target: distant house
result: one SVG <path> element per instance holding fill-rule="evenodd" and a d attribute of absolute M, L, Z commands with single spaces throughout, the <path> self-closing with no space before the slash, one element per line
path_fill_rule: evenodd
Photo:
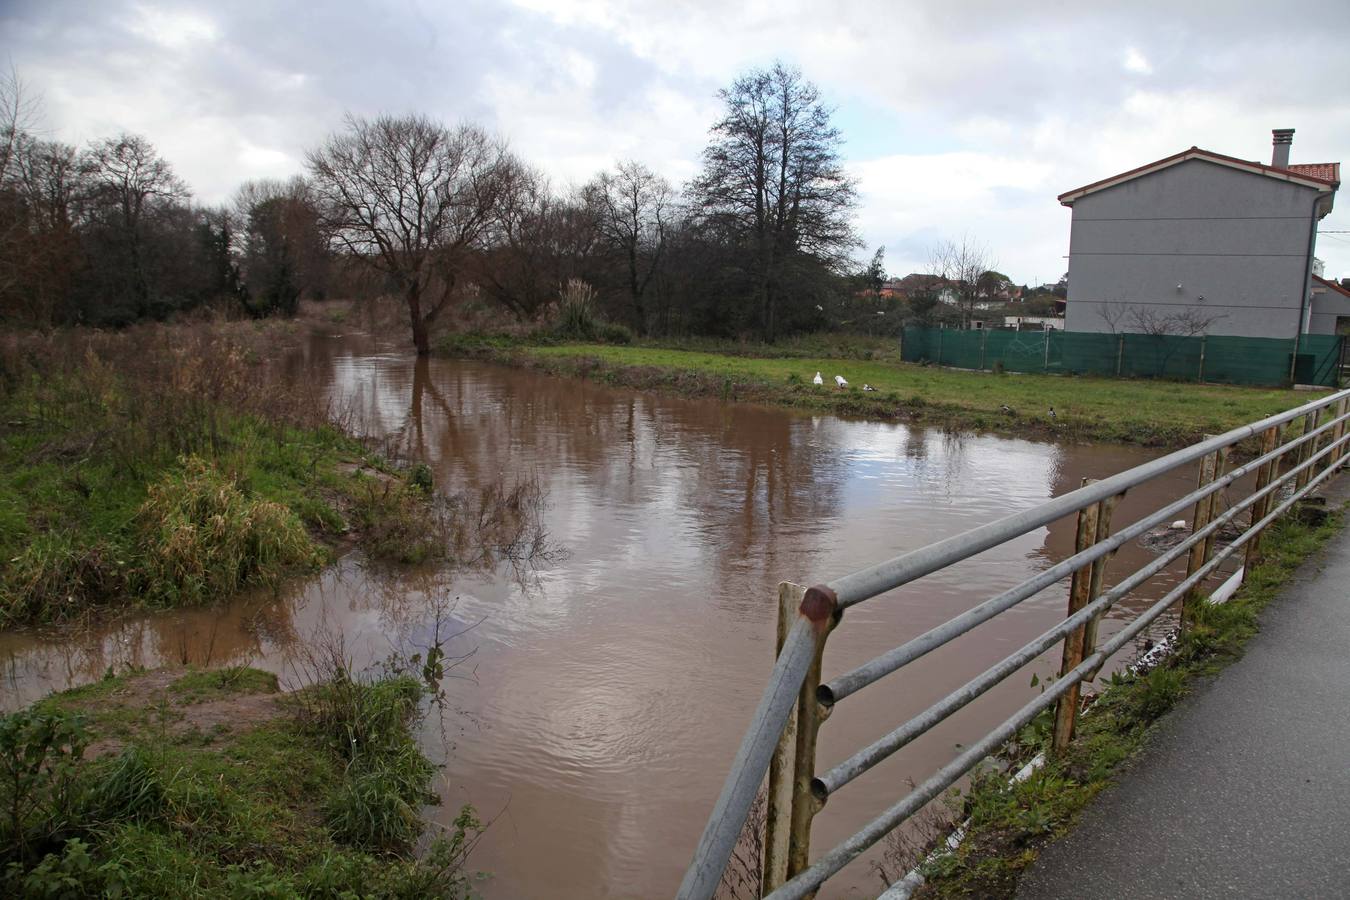
<path fill-rule="evenodd" d="M 1015 316 L 1004 316 L 1002 326 L 1020 331 L 1031 330 L 1037 331 L 1048 330 L 1065 330 L 1065 319 L 1061 317 Z"/>
<path fill-rule="evenodd" d="M 1211 334 L 1290 338 L 1306 333 L 1335 334 L 1343 318 L 1350 328 L 1350 294 L 1313 276 L 1318 222 L 1330 212 L 1340 181 L 1340 163 L 1290 164 L 1293 129 L 1276 129 L 1270 166 L 1195 148 L 1059 195 L 1059 202 L 1072 209 L 1067 317 L 1067 331 Z"/>

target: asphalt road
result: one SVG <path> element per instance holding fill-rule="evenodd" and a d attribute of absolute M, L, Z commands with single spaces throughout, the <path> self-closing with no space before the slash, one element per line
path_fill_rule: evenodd
<path fill-rule="evenodd" d="M 1104 791 L 1084 814 L 1078 829 L 1046 849 L 1024 878 L 1016 897 L 1028 900 L 1115 898 L 1350 898 L 1350 530 L 1346 530 L 1303 566 L 1293 583 L 1264 610 L 1261 631 L 1251 641 L 1244 656 L 1182 702 L 1162 723 L 1152 742 L 1116 784 Z"/>

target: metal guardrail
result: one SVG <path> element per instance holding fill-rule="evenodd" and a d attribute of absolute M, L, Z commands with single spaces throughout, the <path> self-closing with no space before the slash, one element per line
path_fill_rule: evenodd
<path fill-rule="evenodd" d="M 767 774 L 768 788 L 761 894 L 774 900 L 809 897 L 827 880 L 978 765 L 1045 709 L 1057 705 L 1051 752 L 1067 749 L 1077 719 L 1080 683 L 1093 679 L 1106 661 L 1175 604 L 1181 603 L 1183 628 L 1208 576 L 1241 549 L 1246 572 L 1258 556 L 1261 531 L 1347 462 L 1349 389 L 1205 440 L 999 520 L 811 588 L 784 582 L 779 591 L 778 657 L 677 895 L 682 900 L 706 900 L 714 894 Z M 869 662 L 821 684 L 821 663 L 826 640 L 846 609 L 1072 514 L 1078 514 L 1075 554 Z M 835 704 L 1066 578 L 1072 579 L 1066 618 L 916 716 L 822 773 L 815 772 L 816 734 Z M 1060 675 L 1045 690 L 851 836 L 812 862 L 809 858 L 811 821 L 832 794 L 1059 643 L 1064 644 Z M 1113 534 L 1110 519 L 1125 491 L 1193 462 L 1200 464 L 1197 488 Z M 1192 512 L 1189 536 L 1104 592 L 1105 565 L 1116 549 L 1188 509 Z M 1187 559 L 1186 578 L 1097 647 L 1097 623 L 1104 612 L 1184 554 Z M 1215 511 L 1218 494 L 1254 472 L 1255 488 L 1220 514 Z M 1215 552 L 1216 534 L 1249 507 L 1248 524 L 1235 539 Z M 1258 455 L 1241 466 L 1227 467 L 1235 446 L 1253 438 L 1260 440 Z M 1284 440 L 1287 425 L 1302 419 L 1298 435 Z"/>

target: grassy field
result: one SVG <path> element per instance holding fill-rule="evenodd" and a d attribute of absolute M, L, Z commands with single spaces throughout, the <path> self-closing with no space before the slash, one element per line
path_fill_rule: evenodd
<path fill-rule="evenodd" d="M 275 675 L 239 666 L 215 671 L 162 670 L 121 675 L 48 698 L 23 711 L 0 718 L 0 889 L 12 897 L 470 897 L 472 880 L 462 867 L 480 828 L 470 808 L 462 809 L 454 826 L 423 842 L 422 806 L 435 799 L 429 790 L 434 770 L 413 737 L 424 685 L 403 674 L 358 682 L 339 670 L 295 694 L 279 694 Z"/>
<path fill-rule="evenodd" d="M 1154 446 L 1182 446 L 1207 433 L 1221 432 L 1305 402 L 1309 395 L 1287 390 L 1098 378 L 968 372 L 904 363 L 876 348 L 873 340 L 857 359 L 831 355 L 755 356 L 753 349 L 717 352 L 634 345 L 573 344 L 525 345 L 506 342 L 458 340 L 446 344 L 450 355 L 472 355 L 610 383 L 696 396 L 767 403 L 881 419 L 912 421 L 1007 433 L 1047 435 L 1076 439 L 1119 441 Z M 834 375 L 844 375 L 850 386 L 842 391 L 834 386 Z M 822 388 L 810 383 L 818 370 L 827 382 Z M 869 383 L 876 392 L 861 391 Z"/>

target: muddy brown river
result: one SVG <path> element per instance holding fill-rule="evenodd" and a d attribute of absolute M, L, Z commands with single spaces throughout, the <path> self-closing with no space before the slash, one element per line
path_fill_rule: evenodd
<path fill-rule="evenodd" d="M 392 575 L 372 570 L 354 553 L 308 581 L 215 608 L 162 613 L 60 635 L 0 634 L 3 704 L 7 708 L 132 665 L 250 663 L 294 678 L 290 647 L 321 629 L 342 635 L 348 651 L 363 663 L 378 659 L 426 628 L 432 598 L 455 601 L 455 622 L 474 626 L 448 649 L 472 655 L 445 684 L 453 710 L 431 722 L 423 742 L 446 763 L 433 819 L 447 822 L 466 801 L 493 822 L 471 862 L 492 875 L 480 888 L 487 898 L 663 897 L 675 891 L 772 664 L 776 583 L 815 583 L 1031 506 L 1157 455 L 1135 447 L 1062 445 L 649 395 L 470 362 L 411 359 L 401 346 L 361 334 L 315 335 L 287 351 L 290 372 L 320 389 L 365 431 L 421 455 L 447 491 L 533 476 L 547 495 L 542 524 L 567 556 L 538 569 Z M 1071 553 L 1074 523 L 1065 520 L 851 610 L 826 649 L 827 678 L 891 648 Z M 974 676 L 1064 615 L 1067 587 L 1061 584 L 841 704 L 822 730 L 819 763 L 830 765 Z M 839 793 L 816 820 L 812 846 L 825 850 L 893 802 L 909 779 L 921 780 L 1037 691 L 1030 678 L 1052 671 L 1046 656 Z M 1130 522 L 1195 483 L 1188 467 L 1127 496 L 1115 518 Z M 883 885 L 868 856 L 832 881 L 821 897 L 873 896 Z M 1134 543 L 1119 552 L 1111 571 L 1128 573 L 1150 557 Z"/>

